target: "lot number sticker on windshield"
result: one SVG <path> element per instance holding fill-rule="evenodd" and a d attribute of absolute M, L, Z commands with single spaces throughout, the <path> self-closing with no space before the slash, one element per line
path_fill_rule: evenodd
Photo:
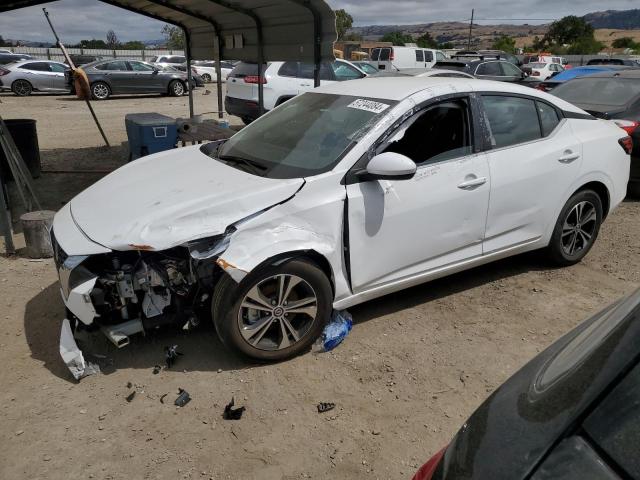
<path fill-rule="evenodd" d="M 347 106 L 348 107 L 367 111 L 372 112 L 378 114 L 382 112 L 387 109 L 389 105 L 379 102 L 363 99 L 357 99 Z"/>

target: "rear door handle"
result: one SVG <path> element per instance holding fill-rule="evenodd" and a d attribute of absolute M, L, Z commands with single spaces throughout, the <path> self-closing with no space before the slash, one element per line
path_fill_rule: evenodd
<path fill-rule="evenodd" d="M 475 188 L 485 184 L 487 182 L 487 178 L 485 177 L 477 177 L 479 178 L 474 178 L 463 182 L 457 185 L 459 186 L 456 186 L 460 189 L 466 190 Z"/>
<path fill-rule="evenodd" d="M 559 162 L 564 163 L 570 163 L 580 158 L 580 154 L 579 153 L 575 153 L 569 150 L 568 150 L 564 152 L 564 153 L 558 160 Z"/>

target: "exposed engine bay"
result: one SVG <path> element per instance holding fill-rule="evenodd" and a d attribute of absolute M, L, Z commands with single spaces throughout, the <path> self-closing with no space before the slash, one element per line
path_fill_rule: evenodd
<path fill-rule="evenodd" d="M 220 274 L 214 260 L 203 261 L 195 260 L 190 254 L 188 248 L 180 247 L 162 252 L 136 251 L 119 252 L 90 256 L 74 271 L 80 279 L 97 276 L 95 283 L 89 294 L 91 304 L 95 307 L 96 316 L 91 324 L 77 322 L 77 327 L 92 329 L 99 327 L 116 346 L 121 347 L 130 343 L 127 336 L 165 325 L 173 324 L 180 327 L 188 325 L 195 326 L 210 315 L 210 294 L 216 273 Z"/>

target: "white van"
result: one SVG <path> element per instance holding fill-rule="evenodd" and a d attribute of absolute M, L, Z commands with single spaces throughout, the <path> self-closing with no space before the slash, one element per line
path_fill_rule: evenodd
<path fill-rule="evenodd" d="M 411 68 L 431 68 L 439 61 L 443 61 L 447 59 L 446 55 L 442 51 L 431 49 L 426 49 L 418 47 L 397 46 L 389 47 L 374 48 L 371 52 L 371 59 L 370 63 L 374 64 L 379 70 L 396 71 Z"/>

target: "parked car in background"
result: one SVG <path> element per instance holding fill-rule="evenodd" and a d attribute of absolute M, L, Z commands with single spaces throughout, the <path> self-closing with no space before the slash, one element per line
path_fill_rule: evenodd
<path fill-rule="evenodd" d="M 546 92 L 550 92 L 557 87 L 564 83 L 574 79 L 595 74 L 597 73 L 610 71 L 612 72 L 625 70 L 631 68 L 629 67 L 608 65 L 602 65 L 598 66 L 589 66 L 575 67 L 561 72 L 545 81 L 539 83 L 535 88 Z"/>
<path fill-rule="evenodd" d="M 154 65 L 154 67 L 159 69 L 165 72 L 178 72 L 186 74 L 186 66 L 181 65 L 177 66 L 168 65 L 163 67 L 163 66 Z M 205 82 L 202 76 L 198 74 L 192 66 L 192 88 L 201 87 L 205 87 Z"/>
<path fill-rule="evenodd" d="M 605 72 L 579 78 L 560 86 L 553 91 L 554 95 L 579 107 L 596 117 L 611 120 L 628 133 L 633 138 L 633 146 L 629 184 L 629 192 L 635 196 L 640 195 L 640 70 L 635 69 L 617 72 Z"/>
<path fill-rule="evenodd" d="M 461 71 L 443 69 L 431 68 L 429 69 L 405 69 L 400 71 L 382 72 L 375 75 L 377 77 L 394 77 L 392 76 L 400 77 L 404 76 L 417 77 L 433 77 L 462 78 L 475 79 L 474 75 Z"/>
<path fill-rule="evenodd" d="M 609 58 L 599 58 L 595 59 L 592 59 L 587 62 L 587 65 L 612 65 L 627 66 L 631 67 L 640 68 L 640 63 L 636 60 L 631 59 Z"/>
<path fill-rule="evenodd" d="M 0 55 L 5 54 L 10 54 L 10 55 L 14 53 L 10 50 L 4 49 L 0 49 Z"/>
<path fill-rule="evenodd" d="M 147 61 L 152 64 L 159 66 L 180 66 L 186 64 L 186 57 L 181 55 L 163 55 L 159 56 L 154 56 L 150 57 Z"/>
<path fill-rule="evenodd" d="M 23 60 L 3 65 L 0 69 L 0 90 L 10 90 L 18 96 L 27 96 L 34 92 L 44 92 L 67 93 L 71 91 L 66 81 L 65 72 L 70 70 L 66 64 L 60 62 L 39 60 Z"/>
<path fill-rule="evenodd" d="M 564 66 L 568 65 L 568 61 L 563 57 L 554 55 L 550 53 L 541 53 L 537 54 L 529 54 L 525 55 L 523 61 L 523 65 L 530 63 L 553 63 L 560 64 Z"/>
<path fill-rule="evenodd" d="M 436 62 L 446 60 L 447 56 L 442 51 L 433 49 L 426 49 L 418 47 L 394 46 L 392 47 L 385 47 L 373 48 L 371 51 L 371 63 L 380 70 L 390 71 L 391 70 L 399 70 L 409 68 L 432 68 Z"/>
<path fill-rule="evenodd" d="M 491 59 L 476 59 L 464 60 L 460 59 L 443 61 L 435 64 L 434 68 L 439 69 L 460 71 L 481 79 L 515 83 L 520 83 L 526 78 L 526 74 L 515 65 L 507 60 Z"/>
<path fill-rule="evenodd" d="M 85 65 L 96 61 L 105 59 L 105 57 L 93 55 L 81 54 L 69 54 L 70 59 L 76 67 L 81 67 Z"/>
<path fill-rule="evenodd" d="M 548 79 L 564 71 L 565 69 L 563 65 L 554 63 L 537 62 L 533 63 L 530 63 L 523 65 L 522 70 L 523 72 L 537 80 L 543 81 Z"/>
<path fill-rule="evenodd" d="M 4 65 L 12 63 L 23 60 L 28 60 L 33 59 L 33 57 L 29 55 L 25 54 L 0 54 L 0 65 Z"/>
<path fill-rule="evenodd" d="M 301 93 L 312 90 L 314 86 L 314 65 L 310 63 L 292 62 L 272 62 L 264 66 L 264 73 L 262 77 L 258 76 L 258 64 L 239 63 L 227 77 L 227 91 L 225 99 L 225 108 L 228 114 L 240 117 L 247 124 L 259 117 L 258 96 L 258 83 L 262 83 L 264 87 L 264 109 L 268 111 Z M 335 60 L 333 63 L 325 62 L 321 64 L 320 75 L 321 86 L 330 83 L 363 78 L 367 76 L 364 72 L 346 60 Z"/>
<path fill-rule="evenodd" d="M 630 160 L 624 146 L 628 137 L 614 123 L 599 121 L 568 102 L 535 90 L 499 82 L 450 78 L 393 78 L 333 82 L 287 101 L 225 141 L 176 149 L 148 156 L 111 173 L 74 198 L 55 215 L 51 236 L 68 319 L 63 324 L 105 332 L 116 344 L 127 335 L 168 324 L 184 327 L 195 316 L 212 317 L 223 344 L 249 357 L 265 361 L 284 360 L 307 350 L 322 332 L 334 310 L 342 310 L 380 296 L 525 251 L 541 249 L 559 266 L 579 263 L 595 243 L 602 221 L 625 198 Z M 634 358 L 638 357 L 638 334 L 633 334 Z"/>
<path fill-rule="evenodd" d="M 414 476 L 413 480 L 549 480 L 553 479 L 572 480 L 596 479 L 601 480 L 640 479 L 640 461 L 638 455 L 638 439 L 640 434 L 640 372 L 638 341 L 640 337 L 640 291 L 636 291 L 598 313 L 558 340 L 518 371 L 493 393 L 468 419 L 449 445 L 432 457 Z"/>
<path fill-rule="evenodd" d="M 101 60 L 85 65 L 83 69 L 88 77 L 93 98 L 97 100 L 105 100 L 112 95 L 125 94 L 157 93 L 175 96 L 180 96 L 187 92 L 187 73 L 172 70 L 165 71 L 149 63 L 133 60 Z"/>
<path fill-rule="evenodd" d="M 196 72 L 202 77 L 204 82 L 208 83 L 217 81 L 216 61 L 197 61 L 192 64 Z M 225 61 L 221 61 L 220 65 L 221 69 L 222 80 L 226 81 L 228 74 L 233 70 L 234 66 L 232 63 Z"/>
<path fill-rule="evenodd" d="M 517 66 L 521 66 L 521 63 L 517 56 L 503 51 L 497 50 L 462 50 L 464 51 L 459 51 L 454 55 L 451 56 L 452 59 L 471 60 L 475 59 L 479 60 L 488 59 L 500 59 L 508 61 Z"/>
<path fill-rule="evenodd" d="M 375 75 L 379 73 L 380 72 L 377 67 L 373 65 L 370 61 L 352 61 L 350 62 L 368 75 Z"/>

